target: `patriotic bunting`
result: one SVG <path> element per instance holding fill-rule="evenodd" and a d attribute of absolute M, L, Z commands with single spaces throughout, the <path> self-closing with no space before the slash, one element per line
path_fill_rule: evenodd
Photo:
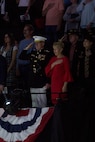
<path fill-rule="evenodd" d="M 15 114 L 17 115 L 10 115 L 5 112 L 1 107 L 0 112 L 0 142 L 34 142 L 38 135 L 41 133 L 48 121 L 51 117 L 53 113 L 54 109 L 53 107 L 50 108 L 48 107 L 44 108 L 27 108 L 20 110 Z"/>

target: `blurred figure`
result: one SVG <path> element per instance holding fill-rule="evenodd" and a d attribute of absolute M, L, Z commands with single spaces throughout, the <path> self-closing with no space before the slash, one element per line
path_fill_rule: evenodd
<path fill-rule="evenodd" d="M 79 141 L 83 141 L 83 142 L 87 140 L 87 137 L 90 137 L 91 142 L 93 138 L 92 134 L 93 130 L 91 130 L 91 126 L 92 127 L 90 122 L 93 118 L 93 115 L 95 111 L 95 69 L 94 64 L 95 66 L 95 47 L 94 42 L 92 37 L 88 36 L 86 36 L 83 40 L 82 45 L 79 51 L 77 52 L 75 52 L 73 65 L 74 75 L 74 84 L 71 84 L 73 85 L 69 87 L 71 105 L 70 109 L 73 109 L 70 111 L 74 113 L 71 114 L 72 117 L 73 139 L 74 142 L 76 142 L 78 137 Z"/>
<path fill-rule="evenodd" d="M 80 82 L 80 85 L 83 85 L 83 87 L 86 87 L 87 91 L 90 86 L 92 88 L 94 84 L 93 80 L 94 82 L 95 80 L 95 70 L 94 66 L 95 62 L 95 52 L 94 45 L 95 47 L 94 42 L 94 41 L 92 37 L 88 36 L 86 36 L 83 41 L 83 46 L 80 51 L 80 55 L 79 53 L 77 57 L 76 55 L 77 59 L 76 57 L 77 63 L 76 74 L 77 78 Z M 92 91 L 92 89 L 89 89 L 89 91 Z"/>
<path fill-rule="evenodd" d="M 81 14 L 81 18 L 80 27 L 82 32 L 84 36 L 86 35 L 88 30 L 93 29 L 91 30 L 95 32 L 95 0 L 82 0 L 78 7 L 77 6 L 77 11 Z"/>
<path fill-rule="evenodd" d="M 24 28 L 25 24 L 29 24 L 30 22 L 30 17 L 29 12 L 28 8 L 29 10 L 31 0 L 18 0 L 18 5 L 19 15 L 21 27 Z"/>
<path fill-rule="evenodd" d="M 67 8 L 63 17 L 63 19 L 67 22 L 65 24 L 65 28 L 64 32 L 67 33 L 67 31 L 73 29 L 77 29 L 78 31 L 79 28 L 80 16 L 76 10 L 78 5 L 78 1 L 77 3 L 78 0 L 71 0 L 71 5 L 67 7 Z"/>
<path fill-rule="evenodd" d="M 0 94 L 1 94 L 4 88 L 6 80 L 7 71 L 7 67 L 5 58 L 1 55 L 0 56 Z"/>
<path fill-rule="evenodd" d="M 76 63 L 75 57 L 77 53 L 78 55 L 78 53 L 81 49 L 82 44 L 79 37 L 79 33 L 78 30 L 69 30 L 68 35 L 68 37 L 70 45 L 68 46 L 69 48 L 68 52 L 69 51 L 68 53 L 70 62 L 70 66 L 73 77 L 75 80 L 75 73 L 73 65 L 75 61 Z"/>
<path fill-rule="evenodd" d="M 16 86 L 16 57 L 18 49 L 17 48 L 15 45 L 14 40 L 13 34 L 6 33 L 4 37 L 4 44 L 1 48 L 1 52 L 2 56 L 4 56 L 6 60 L 7 64 L 7 74 L 6 85 L 8 88 L 8 92 L 11 92 Z"/>
<path fill-rule="evenodd" d="M 49 0 L 45 0 L 42 11 L 42 15 L 45 16 L 46 20 L 45 21 L 45 32 L 47 39 L 47 47 L 51 49 L 49 50 L 52 50 L 52 46 L 53 42 L 58 40 L 58 32 L 60 31 L 61 27 L 63 14 L 64 8 L 63 0 L 51 0 L 53 1 Z"/>
<path fill-rule="evenodd" d="M 18 9 L 16 0 L 5 0 L 5 14 L 3 18 L 6 22 L 9 22 L 9 24 L 11 27 L 12 28 L 15 26 L 17 26 L 19 21 Z"/>
<path fill-rule="evenodd" d="M 24 39 L 20 41 L 18 47 L 17 62 L 16 69 L 16 73 L 19 79 L 18 83 L 21 83 L 17 85 L 21 88 L 25 88 L 23 89 L 28 88 L 28 83 L 29 85 L 28 81 L 29 83 L 28 78 L 30 67 L 30 61 L 29 60 L 27 61 L 28 60 L 23 60 L 19 59 L 19 55 L 20 55 L 24 48 L 26 48 L 26 46 L 28 46 L 31 42 L 32 44 L 34 40 L 32 36 L 34 31 L 34 29 L 32 25 L 28 24 L 27 23 L 24 27 L 23 31 Z M 27 52 L 31 52 L 32 49 L 31 49 Z"/>
<path fill-rule="evenodd" d="M 95 111 L 95 44 L 93 38 L 90 36 L 86 36 L 83 41 L 83 50 L 80 52 L 80 56 L 78 56 L 77 73 L 78 81 L 82 91 L 84 88 L 84 92 L 81 94 L 83 104 L 82 104 L 80 112 L 82 113 L 81 118 L 82 121 L 81 126 L 81 134 L 80 141 L 86 141 L 88 137 L 89 141 L 88 139 L 89 142 L 94 140 L 95 139 L 95 135 L 93 134 L 93 130 L 95 126 L 94 123 L 95 123 L 95 119 L 94 115 Z"/>
<path fill-rule="evenodd" d="M 3 107 L 4 103 L 5 100 L 3 95 L 2 92 L 3 92 L 6 81 L 7 73 L 7 66 L 5 58 L 1 55 L 0 56 L 0 107 Z"/>
<path fill-rule="evenodd" d="M 35 34 L 40 35 L 38 34 L 43 35 L 44 33 L 45 19 L 42 15 L 42 11 L 43 5 L 45 0 L 30 0 L 30 6 L 29 4 L 27 10 L 29 13 L 31 18 L 31 22 L 33 25 L 35 29 Z"/>
<path fill-rule="evenodd" d="M 76 52 L 78 55 L 78 53 L 81 49 L 82 45 L 82 43 L 80 39 L 80 35 L 79 31 L 75 29 L 70 29 L 72 30 L 68 30 L 68 34 L 63 36 L 59 41 L 65 42 L 63 43 L 65 44 L 64 51 L 64 55 L 65 55 L 69 58 L 70 62 L 70 66 L 73 78 L 75 79 L 75 71 L 74 68 L 76 67 L 73 67 L 74 62 L 76 62 L 76 60 L 74 60 L 74 59 L 76 55 L 75 56 Z"/>
<path fill-rule="evenodd" d="M 5 14 L 5 0 L 1 0 L 0 3 L 0 20 L 1 24 L 0 22 L 1 28 L 3 25 L 3 17 Z"/>

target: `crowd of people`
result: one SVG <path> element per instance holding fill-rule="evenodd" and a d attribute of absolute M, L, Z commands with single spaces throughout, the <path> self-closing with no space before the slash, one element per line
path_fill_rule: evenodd
<path fill-rule="evenodd" d="M 68 107 L 69 116 L 71 119 L 69 134 L 68 142 L 95 142 L 93 141 L 86 141 L 87 137 L 86 133 L 88 133 L 88 137 L 91 136 L 91 132 L 86 131 L 84 136 L 82 128 L 91 126 L 93 125 L 87 124 L 90 123 L 92 118 L 95 111 L 95 46 L 95 0 L 83 0 L 79 1 L 75 0 L 70 0 L 68 6 L 61 0 L 1 0 L 0 31 L 0 95 L 7 85 L 8 93 L 9 95 L 14 89 L 19 88 L 25 90 L 29 90 L 31 98 L 31 107 L 39 107 L 56 106 L 60 101 L 69 103 L 69 109 Z M 77 141 L 76 137 L 80 137 Z M 75 138 L 73 135 L 77 134 Z"/>
<path fill-rule="evenodd" d="M 47 44 L 48 48 L 51 48 L 53 43 L 53 41 L 55 41 L 59 39 L 62 35 L 67 34 L 68 30 L 73 29 L 77 29 L 80 33 L 80 31 L 84 34 L 86 34 L 86 32 L 92 30 L 94 34 L 95 28 L 95 14 L 94 7 L 95 9 L 95 4 L 94 0 L 80 0 L 82 1 L 74 0 L 67 0 L 68 4 L 66 4 L 66 2 L 62 0 L 53 1 L 39 0 L 41 1 L 33 0 L 1 0 L 0 7 L 1 7 L 0 22 L 1 20 L 0 26 L 0 30 L 1 30 L 3 34 L 7 31 L 9 32 L 13 32 L 18 41 L 20 41 L 22 37 L 23 37 L 22 32 L 23 29 L 25 24 L 29 23 L 33 25 L 35 34 L 45 35 L 45 38 L 46 36 L 48 40 Z M 3 35 L 1 33 L 1 40 Z M 2 43 L 2 39 L 1 41 L 0 45 Z"/>

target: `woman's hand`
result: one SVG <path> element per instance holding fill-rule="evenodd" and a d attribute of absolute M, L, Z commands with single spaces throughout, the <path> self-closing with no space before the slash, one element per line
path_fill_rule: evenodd
<path fill-rule="evenodd" d="M 62 59 L 58 59 L 58 60 L 52 63 L 51 65 L 51 69 L 56 65 L 60 64 L 64 61 Z"/>
<path fill-rule="evenodd" d="M 62 88 L 62 92 L 64 93 L 68 91 L 67 88 L 67 84 L 69 83 L 65 82 L 64 83 L 64 84 Z"/>

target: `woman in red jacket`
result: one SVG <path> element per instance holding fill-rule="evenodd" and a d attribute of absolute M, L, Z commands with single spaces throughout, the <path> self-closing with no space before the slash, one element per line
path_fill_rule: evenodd
<path fill-rule="evenodd" d="M 55 104 L 56 104 L 58 99 L 61 97 L 62 97 L 63 101 L 66 96 L 67 98 L 67 86 L 68 82 L 71 82 L 73 80 L 70 72 L 70 67 L 69 62 L 67 57 L 63 55 L 63 53 L 64 43 L 60 42 L 54 42 L 53 47 L 53 49 L 55 56 L 51 58 L 50 62 L 48 64 L 45 69 L 46 75 L 51 78 L 51 95 L 52 103 Z"/>

